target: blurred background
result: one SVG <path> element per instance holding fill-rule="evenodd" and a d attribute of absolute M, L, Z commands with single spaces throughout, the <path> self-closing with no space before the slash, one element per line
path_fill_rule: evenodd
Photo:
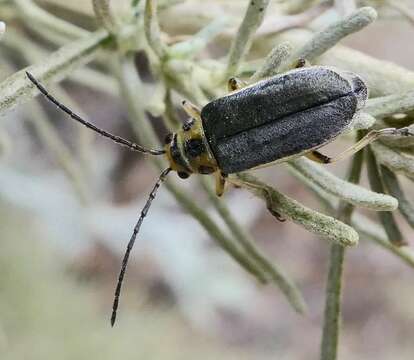
<path fill-rule="evenodd" d="M 0 171 L 0 355 L 2 360 L 27 359 L 194 359 L 316 359 L 319 352 L 329 249 L 326 243 L 291 222 L 278 223 L 266 210 L 264 204 L 248 193 L 237 189 L 228 191 L 223 198 L 237 219 L 249 229 L 257 244 L 293 278 L 302 290 L 309 309 L 306 315 L 296 315 L 277 288 L 261 286 L 218 248 L 194 219 L 182 210 L 165 188 L 161 189 L 145 221 L 132 255 L 126 278 L 117 324 L 111 329 L 109 320 L 114 288 L 124 250 L 138 216 L 158 174 L 146 158 L 82 130 L 43 99 L 37 99 L 14 108 L 1 118 L 0 135 L 7 134 L 3 143 Z M 346 260 L 343 316 L 344 323 L 340 352 L 341 359 L 412 359 L 414 355 L 414 270 L 389 253 L 369 242 L 361 241 L 359 246 L 348 251 Z M 50 87 L 51 92 L 62 96 L 97 125 L 133 141 L 134 137 L 116 82 L 107 77 L 102 88 L 83 85 L 73 80 L 65 80 L 60 88 Z M 414 71 L 413 24 L 391 12 L 366 29 L 347 38 L 342 44 Z M 87 144 L 86 159 L 81 163 L 86 176 L 89 200 L 86 206 L 43 139 L 42 118 L 51 120 L 70 152 L 86 154 L 79 149 Z M 282 191 L 312 208 L 321 208 L 316 198 L 281 165 L 261 171 L 260 175 Z M 69 4 L 58 0 L 38 2 L 54 14 L 92 28 L 87 22 L 92 12 L 90 2 L 74 1 Z M 32 62 L 9 44 L 0 41 L 0 74 L 1 80 Z M 220 222 L 195 179 L 179 180 L 193 199 Z M 16 20 L 8 25 L 16 41 L 25 41 L 24 46 L 40 42 L 38 35 Z M 144 80 L 151 83 L 146 58 L 137 54 L 136 63 Z M 414 243 L 414 234 L 404 222 L 397 218 L 410 245 Z M 166 131 L 160 120 L 148 115 L 161 139 Z M 36 62 L 55 48 L 47 41 Z M 335 174 L 344 175 L 345 165 L 328 166 Z M 12 11 L 13 6 L 2 0 L 0 9 Z M 324 152 L 337 153 L 337 145 L 330 145 Z M 218 45 L 205 51 L 212 53 L 224 51 Z M 0 20 L 11 15 L 0 11 Z M 375 218 L 375 214 L 366 212 L 369 217 Z"/>

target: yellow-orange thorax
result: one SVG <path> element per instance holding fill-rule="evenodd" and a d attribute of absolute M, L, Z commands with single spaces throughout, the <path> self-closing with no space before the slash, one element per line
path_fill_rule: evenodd
<path fill-rule="evenodd" d="M 211 151 L 203 130 L 201 120 L 199 119 L 190 119 L 184 124 L 182 129 L 175 133 L 171 134 L 167 137 L 165 146 L 166 156 L 172 170 L 176 171 L 181 178 L 188 178 L 192 173 L 207 174 L 215 173 L 218 169 L 217 163 Z"/>

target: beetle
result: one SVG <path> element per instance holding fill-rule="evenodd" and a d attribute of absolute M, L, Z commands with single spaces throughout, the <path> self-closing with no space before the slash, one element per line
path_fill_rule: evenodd
<path fill-rule="evenodd" d="M 135 226 L 124 256 L 116 287 L 111 317 L 111 326 L 115 323 L 121 289 L 130 253 L 142 223 L 161 184 L 172 170 L 181 178 L 188 178 L 191 174 L 216 175 L 216 195 L 222 196 L 227 182 L 240 187 L 255 187 L 230 175 L 235 173 L 268 166 L 304 155 L 314 161 L 322 163 L 332 163 L 353 154 L 382 135 L 412 135 L 407 128 L 398 129 L 392 128 L 372 131 L 351 147 L 332 159 L 316 150 L 332 141 L 352 125 L 353 118 L 364 106 L 368 97 L 368 91 L 365 82 L 357 75 L 351 72 L 324 66 L 301 66 L 285 73 L 268 78 L 247 86 L 235 78 L 228 81 L 229 94 L 211 101 L 200 109 L 186 100 L 182 104 L 189 118 L 178 132 L 166 135 L 163 149 L 148 149 L 99 128 L 80 117 L 52 96 L 32 74 L 26 73 L 29 79 L 45 97 L 75 120 L 101 135 L 132 150 L 148 154 L 165 156 L 170 166 L 162 172 L 154 186 Z"/>

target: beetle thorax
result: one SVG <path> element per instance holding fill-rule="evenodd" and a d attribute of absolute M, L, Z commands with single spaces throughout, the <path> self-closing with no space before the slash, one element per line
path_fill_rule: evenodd
<path fill-rule="evenodd" d="M 207 174 L 211 174 L 218 170 L 217 164 L 210 149 L 202 128 L 201 121 L 193 119 L 189 119 L 183 126 L 182 129 L 175 133 L 167 136 L 165 148 L 166 152 L 166 156 L 172 170 L 176 171 L 181 178 L 188 178 L 192 173 Z"/>

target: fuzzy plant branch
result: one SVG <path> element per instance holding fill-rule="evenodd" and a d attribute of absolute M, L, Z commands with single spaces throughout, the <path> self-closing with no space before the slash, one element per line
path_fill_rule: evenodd
<path fill-rule="evenodd" d="M 226 224 L 233 235 L 234 238 L 244 250 L 258 265 L 267 274 L 267 278 L 278 286 L 284 294 L 289 302 L 296 311 L 300 313 L 306 313 L 306 304 L 300 291 L 290 278 L 285 274 L 279 266 L 267 259 L 255 245 L 254 240 L 242 227 L 231 214 L 228 208 L 222 200 L 217 197 L 207 178 L 203 177 L 200 177 L 200 183 L 208 195 L 210 201 L 216 209 Z"/>
<path fill-rule="evenodd" d="M 90 199 L 90 190 L 88 186 L 84 175 L 69 149 L 62 140 L 59 134 L 50 122 L 46 113 L 42 108 L 38 102 L 31 102 L 26 110 L 26 117 L 33 125 L 39 137 L 64 171 L 71 182 L 76 193 L 83 204 L 87 204 Z"/>
<path fill-rule="evenodd" d="M 278 213 L 292 221 L 304 227 L 309 231 L 335 243 L 345 246 L 355 246 L 358 242 L 358 234 L 349 226 L 331 217 L 310 209 L 283 194 L 249 174 L 245 173 L 236 175 L 245 185 L 249 184 L 247 188 L 252 193 L 265 201 L 269 210 Z"/>
<path fill-rule="evenodd" d="M 341 310 L 342 288 L 343 285 L 342 278 L 345 254 L 345 248 L 337 244 L 331 245 L 330 254 L 330 264 L 329 268 L 325 301 L 324 324 L 322 338 L 320 360 L 336 360 L 337 356 L 340 330 L 341 324 Z"/>
<path fill-rule="evenodd" d="M 249 3 L 244 18 L 239 28 L 230 48 L 227 67 L 223 78 L 226 80 L 230 77 L 236 75 L 240 64 L 249 50 L 252 42 L 253 36 L 263 20 L 269 0 L 254 0 L 256 1 L 249 1 Z"/>
<path fill-rule="evenodd" d="M 381 164 L 385 166 L 394 172 L 403 174 L 412 180 L 414 180 L 414 159 L 413 157 L 397 151 L 379 142 L 377 142 L 370 145 L 373 152 L 379 164 Z"/>
<path fill-rule="evenodd" d="M 396 247 L 390 243 L 384 230 L 368 218 L 361 214 L 354 214 L 351 219 L 351 225 L 363 238 L 371 241 L 380 246 L 385 250 L 398 257 L 408 265 L 414 268 L 414 253 L 411 249 L 404 247 Z M 338 204 L 335 197 L 334 198 L 313 182 L 308 181 L 302 174 L 298 172 L 293 168 L 289 168 L 294 176 L 298 177 L 317 197 L 330 213 L 334 212 Z M 356 154 L 357 157 L 364 152 L 362 152 Z"/>
<path fill-rule="evenodd" d="M 346 248 L 337 244 L 332 244 L 330 251 L 330 262 L 327 283 L 325 302 L 324 321 L 321 346 L 321 351 L 320 360 L 335 360 L 337 357 L 339 337 L 341 326 L 341 303 L 343 280 L 342 281 L 345 255 Z M 350 185 L 356 186 L 360 179 L 363 162 L 363 152 L 359 152 L 354 158 L 351 164 L 347 179 Z M 348 224 L 350 223 L 351 217 L 355 207 L 351 203 L 341 202 L 337 211 L 338 218 Z"/>
<path fill-rule="evenodd" d="M 105 92 L 111 95 L 117 95 L 118 91 L 118 87 L 116 81 L 107 74 L 90 67 L 81 67 L 68 74 L 68 78 L 81 85 L 101 92 Z M 22 33 L 13 29 L 9 29 L 6 36 L 1 43 L 6 47 L 18 52 L 30 63 L 40 63 L 44 61 L 44 59 L 50 56 L 49 52 L 38 44 L 29 39 Z"/>
<path fill-rule="evenodd" d="M 291 45 L 287 42 L 286 42 L 279 45 L 272 49 L 272 50 L 267 56 L 264 61 L 262 65 L 251 77 L 249 82 L 253 83 L 263 78 L 269 77 L 277 74 L 280 66 L 283 62 L 289 55 L 291 53 L 292 49 Z"/>
<path fill-rule="evenodd" d="M 292 53 L 280 70 L 286 70 L 295 66 L 298 59 L 305 59 L 312 62 L 315 59 L 337 44 L 342 39 L 347 36 L 360 30 L 373 22 L 377 17 L 376 11 L 370 7 L 364 7 L 357 10 L 346 18 L 332 24 L 323 30 L 314 35 L 307 43 Z"/>
<path fill-rule="evenodd" d="M 414 91 L 411 91 L 403 93 L 399 93 L 392 95 L 370 99 L 367 103 L 364 111 L 377 118 L 383 118 L 392 115 L 396 113 L 405 113 L 409 111 L 414 110 Z"/>
<path fill-rule="evenodd" d="M 331 66 L 352 71 L 360 75 L 367 84 L 370 91 L 370 98 L 412 91 L 414 84 L 414 72 L 407 69 L 394 63 L 378 59 L 362 52 L 338 44 L 332 48 L 328 47 L 330 51 L 327 51 L 311 62 L 317 64 Z M 290 42 L 293 48 L 300 49 L 300 48 L 309 47 L 316 35 L 309 31 L 302 29 L 289 31 L 275 36 L 273 41 L 282 42 Z M 293 63 L 298 59 L 290 56 L 290 62 Z M 318 39 L 315 43 L 318 44 Z"/>
<path fill-rule="evenodd" d="M 328 1 L 322 1 L 322 2 L 310 8 L 305 11 L 295 14 L 291 15 L 280 16 L 276 22 L 271 18 L 267 21 L 265 20 L 256 33 L 256 36 L 267 36 L 298 27 L 304 27 L 327 10 L 331 6 Z"/>
<path fill-rule="evenodd" d="M 399 204 L 399 209 L 401 213 L 413 229 L 414 227 L 414 207 L 413 203 L 408 200 L 399 182 L 397 177 L 394 172 L 390 171 L 386 166 L 381 166 L 381 172 L 384 182 L 385 186 L 389 193 L 397 199 Z"/>
<path fill-rule="evenodd" d="M 98 23 L 110 33 L 113 34 L 117 32 L 117 24 L 115 19 L 111 11 L 110 6 L 110 0 L 92 0 L 93 8 Z"/>
<path fill-rule="evenodd" d="M 146 0 L 145 6 L 144 23 L 144 30 L 147 42 L 159 59 L 164 59 L 167 54 L 167 48 L 161 38 L 161 33 L 158 20 L 157 13 L 157 0 Z"/>
<path fill-rule="evenodd" d="M 401 247 L 393 245 L 389 240 L 387 235 L 384 230 L 371 220 L 364 216 L 359 214 L 352 217 L 352 226 L 361 234 L 361 238 L 366 239 L 378 245 L 387 251 L 401 259 L 404 263 L 414 269 L 414 253 L 412 248 L 405 246 Z"/>
<path fill-rule="evenodd" d="M 385 0 L 385 3 L 392 8 L 396 10 L 407 19 L 410 23 L 414 25 L 414 12 L 409 8 L 400 0 Z"/>
<path fill-rule="evenodd" d="M 31 27 L 33 31 L 39 32 L 39 29 L 55 34 L 61 35 L 72 40 L 87 36 L 89 32 L 59 18 L 42 9 L 31 0 L 13 0 L 19 12 L 19 16 L 25 20 L 25 24 Z"/>
<path fill-rule="evenodd" d="M 376 211 L 390 211 L 395 210 L 398 206 L 398 201 L 394 198 L 383 193 L 373 192 L 351 182 L 340 179 L 319 165 L 305 158 L 299 158 L 288 163 L 288 166 L 292 167 L 302 174 L 306 178 L 315 183 L 329 194 L 333 195 L 351 204 L 361 207 Z"/>
<path fill-rule="evenodd" d="M 208 43 L 209 43 L 229 25 L 229 18 L 224 16 L 220 18 L 213 21 L 208 25 L 192 36 L 187 40 L 177 43 L 171 46 L 168 51 L 170 56 L 176 58 L 191 59 L 201 51 L 205 49 Z"/>
<path fill-rule="evenodd" d="M 28 71 L 33 74 L 36 78 L 45 83 L 55 81 L 60 81 L 76 68 L 90 61 L 96 53 L 108 38 L 108 33 L 104 30 L 98 30 L 87 37 L 83 38 L 63 47 L 49 56 L 46 60 L 36 65 L 32 65 L 14 74 L 5 80 L 0 85 L 0 114 L 10 109 L 18 104 L 35 96 L 38 92 L 34 85 L 28 80 L 25 72 Z"/>
<path fill-rule="evenodd" d="M 390 242 L 397 246 L 401 246 L 406 244 L 403 238 L 403 236 L 391 212 L 386 211 L 378 214 L 379 218 L 388 237 Z M 367 160 L 368 176 L 371 187 L 374 191 L 385 193 L 385 188 L 377 161 L 374 154 L 369 147 L 366 149 L 367 155 Z"/>
<path fill-rule="evenodd" d="M 354 116 L 351 127 L 352 130 L 359 130 L 368 129 L 370 128 L 376 123 L 377 119 L 371 115 L 365 112 L 359 112 Z"/>

